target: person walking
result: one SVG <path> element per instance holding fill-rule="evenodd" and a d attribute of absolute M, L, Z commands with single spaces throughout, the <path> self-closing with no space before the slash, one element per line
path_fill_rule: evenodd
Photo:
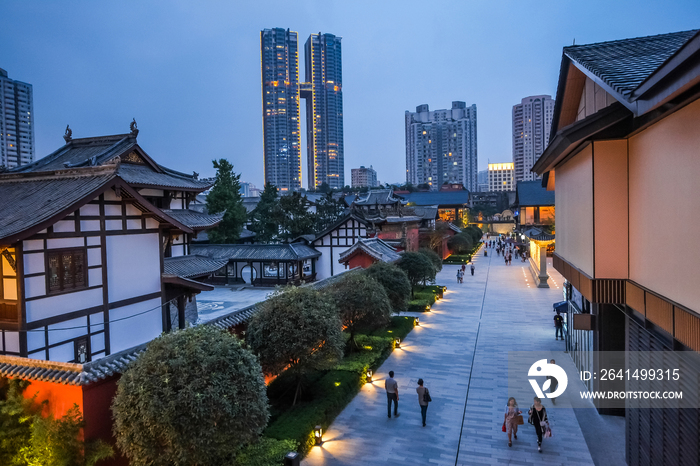
<path fill-rule="evenodd" d="M 421 410 L 422 424 L 425 428 L 426 422 L 427 409 L 430 401 L 432 401 L 427 387 L 424 387 L 424 382 L 421 377 L 417 382 L 419 386 L 416 389 L 418 396 L 419 405 Z"/>
<path fill-rule="evenodd" d="M 474 276 L 475 269 L 475 265 L 472 263 L 470 268 L 471 272 L 471 275 Z"/>
<path fill-rule="evenodd" d="M 540 397 L 534 397 L 534 402 L 529 411 L 529 417 L 528 422 L 534 425 L 538 441 L 538 452 L 542 452 L 541 446 L 543 435 L 548 427 L 548 419 L 546 409 L 541 403 Z"/>
<path fill-rule="evenodd" d="M 517 440 L 518 423 L 522 423 L 522 412 L 519 408 L 516 400 L 514 397 L 510 397 L 505 408 L 504 419 L 504 424 L 508 438 L 508 446 L 512 448 L 512 442 L 511 435 Z"/>
<path fill-rule="evenodd" d="M 461 273 L 461 269 L 458 269 L 457 272 L 456 276 L 458 284 L 459 282 L 460 284 Z"/>
<path fill-rule="evenodd" d="M 563 318 L 561 315 L 559 309 L 558 311 L 557 309 L 555 317 L 554 315 L 555 335 L 557 341 L 561 335 L 561 340 L 564 340 L 563 333 Z"/>
<path fill-rule="evenodd" d="M 391 418 L 391 406 L 393 400 L 394 406 L 394 417 L 399 417 L 398 409 L 398 405 L 399 395 L 398 385 L 394 378 L 394 372 L 390 370 L 389 374 L 389 378 L 385 380 L 385 388 L 387 396 L 388 404 L 388 417 Z"/>

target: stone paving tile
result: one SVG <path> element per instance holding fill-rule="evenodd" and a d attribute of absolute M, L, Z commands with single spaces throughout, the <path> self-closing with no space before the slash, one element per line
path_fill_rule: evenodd
<path fill-rule="evenodd" d="M 508 389 L 508 351 L 562 351 L 564 346 L 553 339 L 551 303 L 562 300 L 561 288 L 539 289 L 534 286 L 527 265 L 517 261 L 506 267 L 499 257 L 485 257 L 481 254 L 475 257 L 476 275 L 466 275 L 463 284 L 457 284 L 455 278 L 457 266 L 445 265 L 437 281 L 449 288 L 445 298 L 435 304 L 432 313 L 420 313 L 421 323 L 376 372 L 374 384 L 366 384 L 325 433 L 323 446 L 313 448 L 302 464 L 309 466 L 380 465 L 530 465 L 593 465 L 573 410 L 565 405 L 551 409 L 551 403 L 546 400 L 554 435 L 543 443 L 543 454 L 537 453 L 535 429 L 526 423 L 519 431 L 519 438 L 509 449 L 506 436 L 501 430 Z M 400 393 L 399 418 L 388 419 L 383 381 L 389 370 L 395 371 Z M 428 427 L 422 428 L 415 389 L 417 378 L 424 378 L 434 400 L 428 410 Z M 531 403 L 532 391 L 524 391 L 520 406 L 525 412 Z M 564 280 L 552 268 L 550 272 L 560 287 Z"/>

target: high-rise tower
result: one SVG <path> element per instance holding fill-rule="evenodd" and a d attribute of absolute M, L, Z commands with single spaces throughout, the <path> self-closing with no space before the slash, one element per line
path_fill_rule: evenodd
<path fill-rule="evenodd" d="M 6 71 L 0 68 L 0 165 L 9 168 L 13 168 L 34 162 L 35 153 L 34 137 L 33 92 L 32 85 L 10 79 Z"/>
<path fill-rule="evenodd" d="M 477 171 L 477 118 L 476 105 L 466 106 L 465 102 L 453 101 L 451 109 L 430 111 L 427 104 L 419 105 L 414 112 L 405 111 L 406 161 L 406 181 L 415 185 L 426 184 L 433 190 L 439 190 L 443 183 L 461 183 L 468 191 L 478 192 Z"/>
<path fill-rule="evenodd" d="M 283 191 L 299 190 L 301 186 L 301 161 L 299 93 L 298 46 L 297 33 L 286 29 L 277 28 L 261 30 L 261 59 L 264 159 L 264 175 L 265 183 L 271 183 Z"/>
<path fill-rule="evenodd" d="M 331 34 L 323 34 L 319 33 L 310 35 L 305 45 L 305 78 L 311 92 L 302 91 L 302 96 L 307 98 L 306 110 L 307 120 L 307 157 L 309 178 L 308 186 L 311 190 L 325 182 L 332 188 L 344 188 L 343 108 L 342 103 L 342 79 L 341 38 Z"/>
<path fill-rule="evenodd" d="M 530 171 L 548 144 L 554 106 L 554 100 L 548 95 L 540 95 L 523 98 L 520 104 L 513 106 L 512 116 L 513 140 L 513 160 L 515 171 L 515 181 L 531 181 L 537 179 L 536 175 Z"/>
<path fill-rule="evenodd" d="M 265 150 L 265 183 L 270 182 L 282 189 L 296 190 L 301 187 L 300 159 L 299 98 L 306 98 L 307 138 L 308 188 L 313 189 L 325 182 L 332 188 L 342 188 L 345 184 L 344 169 L 341 38 L 331 34 L 311 34 L 305 45 L 305 82 L 299 82 L 298 73 L 297 33 L 277 28 L 261 31 L 264 142 Z M 294 177 L 294 183 L 280 184 L 286 179 L 284 174 L 279 175 L 280 170 L 294 171 L 289 167 L 298 168 L 299 175 Z M 281 76 L 291 77 L 282 81 Z"/>

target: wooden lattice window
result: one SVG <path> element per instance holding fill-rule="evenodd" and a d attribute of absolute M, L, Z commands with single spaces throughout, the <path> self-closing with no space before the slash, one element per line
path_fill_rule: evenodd
<path fill-rule="evenodd" d="M 47 256 L 48 264 L 48 292 L 51 293 L 82 289 L 87 287 L 86 249 L 72 249 L 52 252 L 48 252 Z"/>

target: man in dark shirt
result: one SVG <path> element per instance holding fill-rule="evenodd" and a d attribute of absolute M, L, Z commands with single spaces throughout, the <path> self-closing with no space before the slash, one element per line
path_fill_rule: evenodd
<path fill-rule="evenodd" d="M 564 320 L 560 313 L 560 311 L 557 311 L 557 313 L 554 317 L 555 330 L 555 334 L 556 340 L 558 340 L 560 335 L 562 340 L 564 339 L 563 334 L 563 320 Z"/>

